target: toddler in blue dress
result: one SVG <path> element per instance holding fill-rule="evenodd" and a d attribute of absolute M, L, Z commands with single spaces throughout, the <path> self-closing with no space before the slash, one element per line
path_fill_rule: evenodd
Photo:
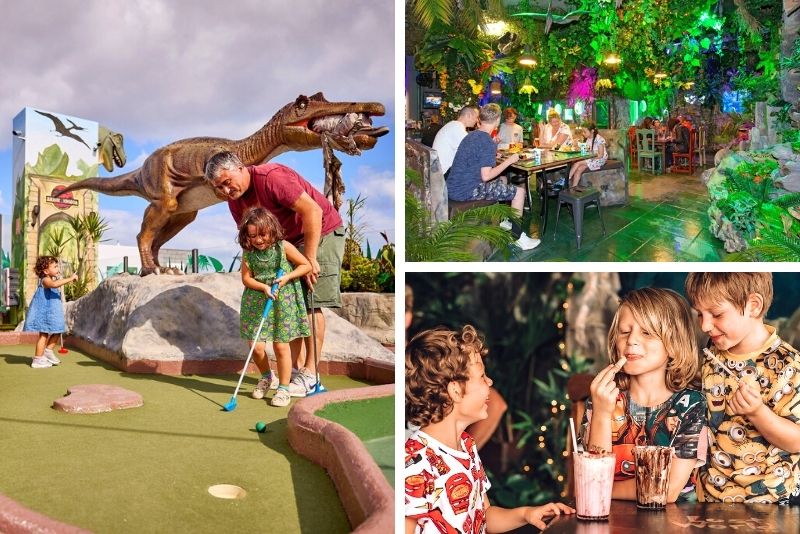
<path fill-rule="evenodd" d="M 23 330 L 39 332 L 39 336 L 36 343 L 35 355 L 31 364 L 31 368 L 46 368 L 62 363 L 53 351 L 58 335 L 64 332 L 65 326 L 61 295 L 58 288 L 78 279 L 78 275 L 74 274 L 67 278 L 60 278 L 60 266 L 57 258 L 50 256 L 41 256 L 37 260 L 33 270 L 39 279 L 39 283 L 30 303 L 26 317 Z"/>

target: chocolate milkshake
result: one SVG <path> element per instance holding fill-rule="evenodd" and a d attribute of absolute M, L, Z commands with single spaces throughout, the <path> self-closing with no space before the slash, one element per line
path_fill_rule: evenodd
<path fill-rule="evenodd" d="M 653 446 L 634 446 L 633 453 L 635 462 L 637 505 L 640 508 L 657 510 L 664 508 L 667 502 L 667 495 L 669 487 L 669 479 L 671 463 L 674 451 L 673 447 Z"/>

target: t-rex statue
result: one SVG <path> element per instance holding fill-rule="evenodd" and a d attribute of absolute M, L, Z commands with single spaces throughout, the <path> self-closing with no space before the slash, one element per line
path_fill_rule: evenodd
<path fill-rule="evenodd" d="M 60 194 L 79 189 L 88 189 L 115 196 L 137 195 L 151 203 L 145 210 L 140 232 L 137 236 L 143 275 L 161 273 L 157 255 L 162 246 L 196 218 L 198 210 L 222 201 L 204 179 L 206 162 L 219 151 L 232 151 L 247 165 L 259 164 L 287 151 L 301 151 L 324 148 L 326 176 L 324 194 L 332 196 L 337 209 L 341 202 L 342 185 L 333 149 L 355 156 L 375 146 L 377 138 L 389 132 L 387 127 L 372 128 L 371 116 L 384 115 L 384 107 L 381 103 L 328 102 L 321 92 L 309 97 L 302 95 L 279 110 L 260 130 L 241 140 L 206 137 L 184 139 L 159 148 L 148 157 L 139 169 L 112 178 L 91 178 L 77 182 L 64 189 Z"/>

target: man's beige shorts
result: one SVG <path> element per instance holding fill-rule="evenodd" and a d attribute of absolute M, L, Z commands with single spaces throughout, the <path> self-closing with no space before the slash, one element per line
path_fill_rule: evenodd
<path fill-rule="evenodd" d="M 319 244 L 317 254 L 317 260 L 320 266 L 320 274 L 314 288 L 314 307 L 335 308 L 341 307 L 341 295 L 340 291 L 341 281 L 341 268 L 345 244 L 344 228 L 340 226 L 330 233 L 322 237 Z M 306 298 L 306 307 L 310 310 L 310 301 L 306 285 L 302 284 Z M 300 247 L 301 253 L 304 248 Z"/>

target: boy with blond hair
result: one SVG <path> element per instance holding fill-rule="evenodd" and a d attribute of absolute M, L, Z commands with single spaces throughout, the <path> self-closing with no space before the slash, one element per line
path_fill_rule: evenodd
<path fill-rule="evenodd" d="M 701 329 L 710 336 L 714 357 L 705 362 L 702 370 L 703 388 L 707 397 L 708 421 L 711 430 L 710 461 L 700 474 L 698 497 L 701 501 L 800 504 L 800 354 L 779 337 L 774 328 L 763 323 L 772 300 L 772 275 L 768 273 L 691 273 L 685 281 L 686 294 L 697 313 Z"/>
<path fill-rule="evenodd" d="M 489 390 L 493 381 L 486 376 L 482 358 L 487 352 L 473 327 L 465 326 L 460 332 L 440 328 L 424 331 L 415 336 L 407 345 L 405 361 L 406 378 L 405 383 L 406 422 L 420 427 L 406 440 L 405 467 L 405 533 L 467 533 L 504 532 L 529 524 L 545 529 L 544 518 L 564 513 L 570 514 L 576 511 L 560 503 L 551 503 L 537 507 L 526 506 L 507 510 L 490 504 L 486 494 L 490 485 L 472 437 L 464 431 L 469 424 L 488 417 Z"/>

